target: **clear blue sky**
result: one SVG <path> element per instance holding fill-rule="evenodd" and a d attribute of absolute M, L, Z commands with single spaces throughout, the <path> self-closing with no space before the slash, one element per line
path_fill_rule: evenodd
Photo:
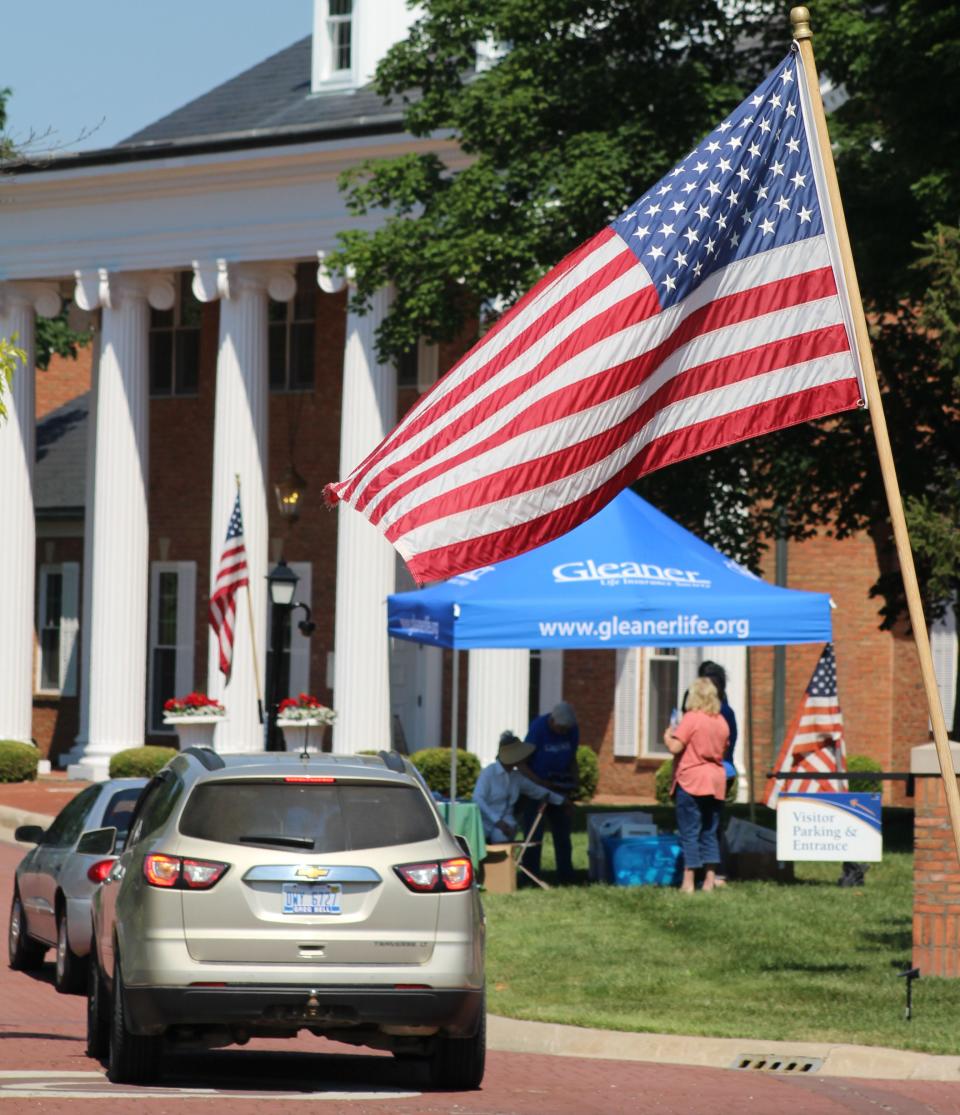
<path fill-rule="evenodd" d="M 132 0 L 4 0 L 2 21 L 3 41 L 0 86 L 13 90 L 7 102 L 7 131 L 16 142 L 52 128 L 51 141 L 65 151 L 109 146 L 311 32 L 313 0 L 165 0 L 161 3 Z M 94 133 L 78 141 L 83 131 Z"/>

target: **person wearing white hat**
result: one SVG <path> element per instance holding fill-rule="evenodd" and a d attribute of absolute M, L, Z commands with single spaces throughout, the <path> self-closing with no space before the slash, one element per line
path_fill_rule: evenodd
<path fill-rule="evenodd" d="M 486 840 L 491 843 L 504 843 L 513 840 L 518 828 L 518 823 L 514 815 L 514 808 L 520 794 L 538 800 L 545 798 L 552 804 L 562 804 L 564 800 L 562 796 L 532 781 L 518 768 L 534 752 L 534 745 L 522 742 L 513 732 L 506 731 L 501 734 L 497 759 L 482 770 L 473 791 L 473 802 L 479 807 Z"/>

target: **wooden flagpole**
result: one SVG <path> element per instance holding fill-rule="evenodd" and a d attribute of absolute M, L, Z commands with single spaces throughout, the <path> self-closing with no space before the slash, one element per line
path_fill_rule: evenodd
<path fill-rule="evenodd" d="M 790 13 L 794 37 L 798 44 L 813 115 L 841 257 L 844 275 L 853 314 L 853 323 L 862 367 L 864 386 L 903 579 L 909 616 L 914 635 L 957 854 L 960 860 L 960 794 L 935 674 L 929 639 L 902 502 L 879 389 L 866 319 L 864 313 L 842 206 L 813 52 L 809 10 L 805 7 L 794 7 Z"/>
<path fill-rule="evenodd" d="M 264 723 L 263 701 L 257 656 L 253 608 L 251 592 L 248 575 L 246 587 L 246 594 L 248 606 L 248 615 L 251 639 L 251 651 L 254 674 L 259 719 L 260 725 Z M 238 498 L 241 494 L 241 483 L 240 474 L 236 473 L 235 478 Z"/>

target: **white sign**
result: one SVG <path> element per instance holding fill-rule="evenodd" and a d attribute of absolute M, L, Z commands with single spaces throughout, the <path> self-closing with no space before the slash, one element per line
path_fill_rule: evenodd
<path fill-rule="evenodd" d="M 807 794 L 782 793 L 777 800 L 777 858 L 781 861 L 828 861 L 877 862 L 882 859 L 881 798 L 879 793 L 822 793 Z"/>

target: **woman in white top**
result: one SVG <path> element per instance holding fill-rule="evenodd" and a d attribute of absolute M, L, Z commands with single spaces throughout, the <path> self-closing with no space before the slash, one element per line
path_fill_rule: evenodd
<path fill-rule="evenodd" d="M 536 750 L 533 744 L 523 742 L 509 730 L 501 734 L 497 759 L 481 771 L 473 792 L 473 801 L 479 807 L 487 843 L 504 843 L 513 840 L 518 827 L 513 810 L 520 794 L 538 800 L 546 798 L 553 805 L 563 805 L 565 798 L 561 795 L 532 781 L 518 767 Z"/>

